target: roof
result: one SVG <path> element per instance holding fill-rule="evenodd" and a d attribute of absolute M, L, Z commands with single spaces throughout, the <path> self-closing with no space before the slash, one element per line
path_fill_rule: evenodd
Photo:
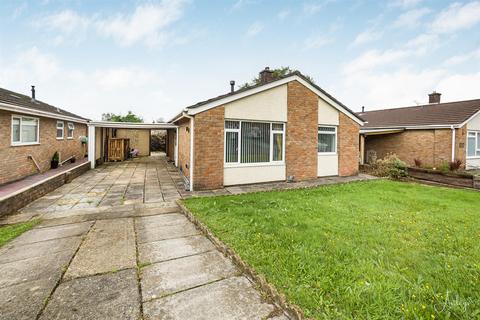
<path fill-rule="evenodd" d="M 230 102 L 258 92 L 270 89 L 272 87 L 286 83 L 286 80 L 300 80 L 311 86 L 313 90 L 315 90 L 342 109 L 350 116 L 360 122 L 363 122 L 362 117 L 357 114 L 317 85 L 313 83 L 310 79 L 298 71 L 296 71 L 275 79 L 275 80 L 250 86 L 206 100 L 197 103 L 186 107 L 184 111 L 188 112 L 202 107 L 211 106 L 206 109 L 217 106 L 216 102 L 223 102 L 224 100 Z M 182 115 L 183 112 L 173 118 L 172 121 L 179 119 Z"/>
<path fill-rule="evenodd" d="M 87 124 L 90 126 L 99 127 L 111 128 L 132 129 L 152 129 L 150 130 L 169 129 L 174 129 L 178 127 L 170 123 L 143 123 L 123 122 L 101 121 L 91 121 Z"/>
<path fill-rule="evenodd" d="M 366 122 L 363 127 L 364 129 L 373 128 L 394 128 L 411 127 L 434 126 L 444 126 L 461 125 L 467 121 L 480 111 L 480 99 L 472 100 L 443 103 L 439 103 L 416 106 L 378 110 L 358 113 Z"/>
<path fill-rule="evenodd" d="M 1 104 L 5 104 L 11 106 L 20 107 L 16 112 L 22 112 L 20 108 L 25 109 L 26 113 L 30 113 L 27 111 L 32 111 L 46 117 L 50 117 L 57 118 L 66 117 L 76 119 L 85 122 L 89 120 L 75 114 L 40 101 L 36 99 L 32 100 L 30 96 L 23 95 L 6 89 L 0 88 L 0 108 L 2 107 Z"/>

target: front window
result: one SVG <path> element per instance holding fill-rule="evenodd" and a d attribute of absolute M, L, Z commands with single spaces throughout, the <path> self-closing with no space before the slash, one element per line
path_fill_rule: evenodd
<path fill-rule="evenodd" d="M 56 128 L 56 138 L 59 139 L 63 139 L 64 131 L 64 122 L 62 121 L 57 121 Z"/>
<path fill-rule="evenodd" d="M 322 153 L 326 154 L 331 153 L 336 153 L 337 130 L 337 128 L 336 127 L 326 126 L 321 126 L 319 127 L 318 128 L 318 153 Z"/>
<path fill-rule="evenodd" d="M 470 131 L 469 133 L 468 131 L 467 144 L 467 157 L 480 157 L 480 131 L 476 132 L 474 131 Z"/>
<path fill-rule="evenodd" d="M 68 123 L 67 128 L 67 138 L 69 139 L 73 139 L 74 133 L 74 124 L 72 123 Z"/>
<path fill-rule="evenodd" d="M 235 121 L 227 120 L 225 123 L 225 163 L 250 164 L 276 162 L 282 162 L 284 157 L 284 124 L 280 123 L 241 121 Z"/>
<path fill-rule="evenodd" d="M 38 118 L 27 117 L 19 116 L 13 116 L 12 119 L 12 145 L 21 145 L 39 143 L 39 135 L 38 137 L 39 129 L 39 122 Z"/>

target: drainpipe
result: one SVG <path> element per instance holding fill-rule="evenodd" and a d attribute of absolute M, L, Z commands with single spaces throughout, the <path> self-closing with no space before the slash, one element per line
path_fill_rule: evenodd
<path fill-rule="evenodd" d="M 95 126 L 91 124 L 88 124 L 88 160 L 90 163 L 91 170 L 95 168 L 95 148 L 95 141 L 96 143 L 95 134 Z"/>
<path fill-rule="evenodd" d="M 190 184 L 189 191 L 193 191 L 194 173 L 194 117 L 191 116 L 186 113 L 182 114 L 187 118 L 191 119 L 190 120 L 190 162 L 189 166 L 190 166 L 189 172 Z"/>
<path fill-rule="evenodd" d="M 453 125 L 451 126 L 452 134 L 452 152 L 451 156 L 452 158 L 451 160 L 452 162 L 455 161 L 455 142 L 456 144 L 455 135 L 455 129 Z"/>

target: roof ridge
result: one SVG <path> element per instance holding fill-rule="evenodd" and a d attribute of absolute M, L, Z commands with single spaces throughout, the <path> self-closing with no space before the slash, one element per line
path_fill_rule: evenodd
<path fill-rule="evenodd" d="M 480 103 L 480 97 L 476 99 L 461 100 L 448 102 L 438 103 L 432 103 L 424 104 L 413 106 L 399 107 L 389 108 L 377 109 L 369 111 L 359 112 L 356 113 L 358 114 L 363 114 L 381 111 L 385 111 L 402 109 L 415 108 L 431 106 L 436 106 L 449 104 L 460 103 L 468 102 L 473 101 L 479 101 Z"/>

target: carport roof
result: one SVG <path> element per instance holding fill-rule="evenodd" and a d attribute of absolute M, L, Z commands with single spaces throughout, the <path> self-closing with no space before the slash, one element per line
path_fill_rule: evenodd
<path fill-rule="evenodd" d="M 154 130 L 167 129 L 173 129 L 178 127 L 174 124 L 168 123 L 144 123 L 122 122 L 100 121 L 91 121 L 87 124 L 90 126 L 97 127 L 113 128 L 132 129 L 150 129 Z"/>

